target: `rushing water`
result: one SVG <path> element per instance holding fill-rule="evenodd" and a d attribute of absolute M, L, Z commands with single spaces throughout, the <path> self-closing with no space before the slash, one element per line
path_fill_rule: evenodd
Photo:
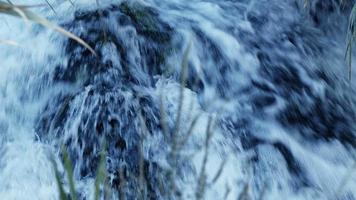
<path fill-rule="evenodd" d="M 353 1 L 340 8 L 334 0 L 311 1 L 311 5 L 303 7 L 303 1 L 291 0 L 152 0 L 102 1 L 76 0 L 72 4 L 68 1 L 50 1 L 55 11 L 47 7 L 35 8 L 35 12 L 40 13 L 84 39 L 96 50 L 97 57 L 75 42 L 45 28 L 10 17 L 0 16 L 0 40 L 11 40 L 17 42 L 18 46 L 0 44 L 0 197 L 5 200 L 20 199 L 58 199 L 57 186 L 50 157 L 54 156 L 61 174 L 65 176 L 61 161 L 61 145 L 67 150 L 74 165 L 74 176 L 79 199 L 92 199 L 94 194 L 94 182 L 101 152 L 106 145 L 107 190 L 109 199 L 142 199 L 195 199 L 199 190 L 203 199 L 323 199 L 356 199 L 356 173 L 352 169 L 356 156 L 356 97 L 353 83 L 347 80 L 347 69 L 344 58 L 348 17 Z M 38 4 L 43 1 L 13 1 L 13 3 Z M 178 151 L 176 145 L 188 138 Z"/>

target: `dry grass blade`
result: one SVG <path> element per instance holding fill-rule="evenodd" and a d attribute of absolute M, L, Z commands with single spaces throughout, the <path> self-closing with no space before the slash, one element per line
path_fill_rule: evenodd
<path fill-rule="evenodd" d="M 229 185 L 226 185 L 226 189 L 224 197 L 224 200 L 227 200 L 229 195 L 231 191 L 231 187 L 230 189 Z"/>
<path fill-rule="evenodd" d="M 193 130 L 196 124 L 200 117 L 200 114 L 199 114 L 195 116 L 187 132 L 183 137 L 182 135 L 182 139 L 181 139 L 177 142 L 178 144 L 178 148 L 179 150 L 187 143 L 189 138 L 190 138 L 193 133 Z"/>
<path fill-rule="evenodd" d="M 70 0 L 66 0 L 69 1 L 72 6 L 74 6 L 74 3 Z"/>
<path fill-rule="evenodd" d="M 209 118 L 208 123 L 206 131 L 205 146 L 204 144 L 205 150 L 202 163 L 201 168 L 198 179 L 197 184 L 197 186 L 195 196 L 197 200 L 199 200 L 204 199 L 205 191 L 206 191 L 207 181 L 206 166 L 207 166 L 209 151 L 209 146 L 210 142 L 213 132 L 212 133 L 213 125 L 213 120 L 212 116 L 209 116 Z"/>
<path fill-rule="evenodd" d="M 163 98 L 163 94 L 161 92 L 160 97 L 160 122 L 162 129 L 163 136 L 167 138 L 169 137 L 169 132 L 167 124 L 167 120 L 166 113 L 164 106 Z"/>
<path fill-rule="evenodd" d="M 139 182 L 141 197 L 142 200 L 145 200 L 147 196 L 147 191 L 145 186 L 147 185 L 145 177 L 144 167 L 144 163 L 143 144 L 143 140 L 145 140 L 147 132 L 148 134 L 149 132 L 144 119 L 142 115 L 142 111 L 139 111 L 139 114 L 140 124 L 143 130 L 142 138 L 139 139 L 139 142 L 140 141 L 138 146 L 139 152 Z"/>
<path fill-rule="evenodd" d="M 51 156 L 50 160 L 52 164 L 54 170 L 56 182 L 58 187 L 59 197 L 60 200 L 68 200 L 68 199 L 63 187 L 63 183 L 61 181 L 59 170 L 58 171 L 57 165 L 55 161 L 54 156 Z"/>
<path fill-rule="evenodd" d="M 118 199 L 122 200 L 126 200 L 126 195 L 125 191 L 126 183 L 127 182 L 125 178 L 124 169 L 120 168 L 122 169 L 119 169 L 119 180 L 120 180 L 118 188 L 119 197 L 121 197 Z"/>
<path fill-rule="evenodd" d="M 27 9 L 29 6 L 18 6 L 0 1 L 0 13 L 11 15 L 17 17 L 21 17 L 21 18 L 30 20 L 34 22 L 42 25 L 46 27 L 54 30 L 64 35 L 69 38 L 70 38 L 74 40 L 88 49 L 95 55 L 96 55 L 95 51 L 83 40 L 77 36 L 64 29 L 59 26 L 36 14 L 32 12 Z"/>
<path fill-rule="evenodd" d="M 183 105 L 184 99 L 184 90 L 186 82 L 187 75 L 189 54 L 191 47 L 192 43 L 190 41 L 188 45 L 188 46 L 185 50 L 183 55 L 183 59 L 181 65 L 180 89 L 179 94 L 179 100 L 178 111 L 174 129 L 173 134 L 175 135 L 177 134 L 180 127 L 181 118 Z"/>
<path fill-rule="evenodd" d="M 13 11 L 14 11 L 22 18 L 23 18 L 26 23 L 28 23 L 28 19 L 29 20 L 26 15 L 22 10 L 23 9 L 21 9 L 17 7 L 13 7 Z"/>
<path fill-rule="evenodd" d="M 347 59 L 347 61 L 349 69 L 349 79 L 351 82 L 352 68 L 352 43 L 353 43 L 356 36 L 355 24 L 356 18 L 356 5 L 354 5 L 350 15 L 349 22 L 348 39 L 347 47 L 345 55 L 345 59 Z"/>
<path fill-rule="evenodd" d="M 10 40 L 0 40 L 0 44 L 10 45 L 11 46 L 15 46 L 19 47 L 20 46 L 17 42 Z"/>
<path fill-rule="evenodd" d="M 244 187 L 240 194 L 238 198 L 238 200 L 251 200 L 249 193 L 249 185 L 247 182 L 244 186 Z"/>
<path fill-rule="evenodd" d="M 64 163 L 64 166 L 67 173 L 67 177 L 69 184 L 70 192 L 71 196 L 71 200 L 77 200 L 77 194 L 74 182 L 73 171 L 73 166 L 68 154 L 68 153 L 63 145 L 62 147 L 62 151 Z"/>
<path fill-rule="evenodd" d="M 105 141 L 104 141 L 102 146 L 104 147 L 102 151 L 100 153 L 100 158 L 99 163 L 95 180 L 95 189 L 94 200 L 99 200 L 100 198 L 100 186 L 103 185 L 104 185 L 106 174 L 106 153 L 107 145 Z"/>
<path fill-rule="evenodd" d="M 217 172 L 212 181 L 213 184 L 215 184 L 219 179 L 223 171 L 227 161 L 225 158 L 220 165 L 220 166 Z"/>
<path fill-rule="evenodd" d="M 47 4 L 55 14 L 57 14 L 54 8 L 48 1 L 49 0 L 45 0 Z"/>

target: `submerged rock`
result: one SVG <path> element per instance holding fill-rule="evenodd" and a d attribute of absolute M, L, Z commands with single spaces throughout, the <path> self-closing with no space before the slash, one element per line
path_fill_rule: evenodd
<path fill-rule="evenodd" d="M 168 168 L 170 159 L 169 148 L 172 136 L 163 134 L 162 119 L 167 121 L 169 130 L 174 129 L 176 110 L 165 111 L 168 119 L 163 119 L 156 87 L 159 81 L 176 83 L 178 88 L 196 95 L 204 115 L 216 114 L 218 119 L 217 144 L 218 154 L 232 149 L 234 158 L 247 154 L 253 154 L 247 161 L 253 172 L 253 190 L 260 191 L 262 182 L 270 178 L 277 185 L 274 191 L 303 192 L 309 190 L 320 191 L 319 179 L 308 175 L 313 170 L 301 157 L 309 155 L 303 144 L 326 144 L 337 141 L 350 150 L 356 146 L 356 129 L 352 122 L 355 117 L 355 100 L 350 89 L 340 94 L 342 82 L 318 65 L 323 62 L 309 62 L 309 60 L 320 60 L 330 54 L 324 28 L 318 26 L 321 16 L 311 22 L 294 2 L 255 1 L 256 10 L 251 10 L 245 1 L 201 2 L 202 8 L 215 11 L 214 17 L 184 5 L 168 7 L 165 3 L 160 9 L 137 1 L 125 1 L 101 9 L 76 11 L 73 20 L 65 25 L 91 45 L 97 53 L 97 57 L 71 39 L 66 42 L 64 52 L 67 60 L 56 68 L 52 74 L 53 84 L 73 84 L 74 91 L 59 94 L 43 108 L 36 127 L 40 140 L 53 142 L 57 145 L 65 144 L 75 165 L 75 173 L 78 179 L 91 178 L 95 176 L 103 139 L 107 144 L 107 155 L 106 164 L 111 187 L 119 193 L 125 184 L 124 194 L 129 199 L 136 199 L 145 192 L 147 199 L 170 199 L 169 193 L 172 188 L 168 180 L 173 174 Z M 198 174 L 190 159 L 177 158 L 179 181 Z M 186 10 L 193 16 L 176 16 L 178 21 L 163 20 L 163 8 L 177 9 L 173 12 Z M 186 33 L 194 35 L 186 64 L 177 58 L 184 57 L 183 43 L 188 41 Z M 323 13 L 335 11 L 322 3 L 314 5 L 322 8 Z M 186 80 L 180 80 L 183 64 L 187 65 Z M 182 119 L 182 127 L 188 126 L 189 119 Z M 174 191 L 173 196 L 180 196 L 184 191 Z M 323 155 L 322 159 L 329 164 L 328 155 Z M 199 127 L 198 134 L 202 135 L 204 127 Z M 141 184 L 142 175 L 145 180 L 144 189 Z M 181 106 L 190 112 L 193 107 Z M 194 144 L 192 148 L 200 148 L 199 144 Z"/>
<path fill-rule="evenodd" d="M 95 177 L 101 151 L 104 147 L 101 141 L 106 141 L 107 147 L 107 153 L 106 164 L 110 179 L 110 184 L 116 191 L 123 192 L 127 199 L 135 199 L 142 194 L 149 199 L 160 199 L 167 190 L 164 184 L 168 172 L 152 159 L 151 150 L 145 149 L 146 137 L 163 138 L 160 129 L 160 114 L 156 97 L 149 93 L 155 83 L 153 76 L 162 74 L 165 69 L 165 60 L 170 53 L 173 31 L 171 27 L 160 19 L 155 9 L 136 3 L 129 3 L 125 2 L 117 6 L 113 5 L 101 10 L 89 11 L 76 11 L 74 20 L 66 26 L 73 30 L 90 45 L 94 48 L 98 55 L 97 57 L 71 39 L 66 45 L 65 52 L 69 60 L 62 66 L 57 66 L 53 74 L 54 83 L 63 83 L 76 84 L 79 90 L 71 94 L 63 94 L 56 97 L 56 101 L 49 102 L 38 121 L 37 131 L 42 141 L 48 141 L 57 138 L 57 145 L 64 144 L 75 166 L 76 175 L 80 178 Z M 162 141 L 162 148 L 168 145 Z M 82 26 L 86 29 L 76 29 Z M 145 180 L 142 184 L 141 177 Z"/>

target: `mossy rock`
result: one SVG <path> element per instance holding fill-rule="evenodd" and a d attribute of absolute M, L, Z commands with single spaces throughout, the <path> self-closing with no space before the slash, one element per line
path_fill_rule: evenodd
<path fill-rule="evenodd" d="M 162 69 L 166 59 L 173 50 L 171 42 L 174 34 L 174 29 L 171 27 L 160 18 L 158 13 L 155 9 L 141 4 L 137 2 L 124 2 L 119 5 L 118 9 L 124 16 L 129 18 L 130 25 L 134 26 L 136 30 L 139 35 L 145 38 L 145 44 L 140 44 L 140 51 L 145 55 L 146 59 L 146 63 L 150 74 L 160 74 L 164 73 L 165 69 Z"/>
<path fill-rule="evenodd" d="M 155 9 L 136 2 L 125 2 L 118 5 L 112 5 L 102 9 L 93 11 L 79 10 L 75 12 L 73 21 L 64 26 L 73 31 L 95 49 L 98 58 L 91 54 L 91 52 L 79 45 L 74 40 L 69 40 L 66 49 L 66 53 L 69 59 L 67 65 L 57 67 L 54 74 L 55 81 L 61 81 L 73 83 L 79 83 L 85 86 L 93 83 L 95 76 L 105 73 L 116 67 L 111 64 L 115 62 L 101 60 L 104 56 L 102 52 L 103 47 L 107 45 L 111 45 L 115 46 L 120 57 L 120 62 L 123 69 L 117 73 L 121 76 L 120 80 L 126 80 L 126 82 L 140 83 L 147 82 L 146 80 L 137 80 L 137 76 L 131 73 L 132 68 L 137 68 L 147 69 L 148 76 L 162 74 L 168 71 L 165 64 L 167 59 L 173 50 L 172 39 L 175 32 L 171 27 L 160 18 L 158 13 Z M 135 29 L 138 42 L 138 49 L 142 58 L 141 65 L 133 66 L 130 60 L 131 49 L 127 48 L 126 39 L 109 26 L 108 20 L 120 27 L 132 27 Z M 83 30 L 76 27 L 85 27 Z M 141 69 L 136 70 L 141 71 Z"/>
<path fill-rule="evenodd" d="M 153 8 L 147 7 L 135 2 L 132 3 L 124 2 L 119 7 L 120 12 L 130 17 L 138 33 L 151 39 L 155 41 L 155 42 L 166 43 L 171 41 L 171 34 L 173 34 L 173 30 L 170 26 L 165 23 L 160 19 L 158 14 Z"/>

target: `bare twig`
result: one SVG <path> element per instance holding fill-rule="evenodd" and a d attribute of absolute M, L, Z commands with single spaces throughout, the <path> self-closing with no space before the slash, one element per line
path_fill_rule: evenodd
<path fill-rule="evenodd" d="M 215 184 L 220 177 L 223 171 L 227 161 L 225 158 L 220 165 L 220 166 L 217 172 L 212 181 L 213 184 Z"/>
<path fill-rule="evenodd" d="M 147 194 L 147 190 L 146 188 L 147 182 L 145 178 L 144 168 L 144 164 L 143 145 L 143 141 L 146 137 L 146 134 L 149 133 L 148 129 L 145 123 L 145 121 L 141 113 L 142 113 L 140 110 L 139 115 L 140 123 L 143 130 L 142 131 L 143 133 L 141 138 L 140 136 L 139 146 L 138 144 L 139 154 L 139 179 L 140 189 L 141 199 L 144 200 L 146 199 Z"/>
<path fill-rule="evenodd" d="M 195 116 L 186 134 L 182 136 L 182 140 L 181 138 L 177 143 L 177 147 L 180 151 L 182 147 L 186 144 L 188 140 L 191 136 L 193 134 L 193 130 L 195 126 L 201 115 L 199 114 Z"/>
<path fill-rule="evenodd" d="M 95 194 L 94 198 L 95 200 L 99 200 L 100 194 L 100 186 L 102 185 L 105 187 L 105 183 L 106 175 L 106 152 L 107 146 L 105 141 L 103 141 L 102 144 L 103 149 L 100 153 L 100 157 L 99 164 L 97 171 L 95 182 Z M 104 187 L 104 192 L 105 190 L 105 189 Z"/>
<path fill-rule="evenodd" d="M 77 198 L 76 188 L 75 187 L 73 173 L 73 166 L 68 154 L 68 153 L 63 145 L 61 150 L 63 155 L 64 165 L 67 175 L 67 177 L 69 184 L 70 191 L 71 197 L 72 200 L 76 200 Z"/>
<path fill-rule="evenodd" d="M 244 187 L 238 198 L 238 200 L 249 200 L 251 199 L 249 195 L 249 183 L 246 183 L 244 186 Z"/>
<path fill-rule="evenodd" d="M 57 13 L 54 8 L 49 2 L 48 0 L 45 0 L 47 4 L 56 15 Z"/>
<path fill-rule="evenodd" d="M 166 112 L 164 106 L 163 98 L 163 94 L 161 92 L 160 97 L 160 123 L 162 128 L 162 132 L 164 136 L 164 137 L 168 139 L 169 137 L 169 132 L 166 119 L 167 119 L 166 114 Z"/>
<path fill-rule="evenodd" d="M 126 182 L 124 172 L 124 170 L 121 166 L 121 169 L 119 169 L 119 192 L 120 200 L 124 200 L 126 199 L 125 188 Z"/>
<path fill-rule="evenodd" d="M 200 200 L 204 198 L 205 191 L 207 183 L 206 178 L 207 180 L 206 170 L 207 160 L 208 162 L 209 148 L 210 140 L 212 136 L 213 120 L 211 116 L 210 116 L 208 121 L 208 125 L 206 131 L 205 147 L 205 151 L 203 159 L 199 177 L 198 178 L 197 188 L 195 192 L 195 196 L 197 200 Z"/>
<path fill-rule="evenodd" d="M 225 200 L 227 199 L 231 191 L 231 187 L 230 189 L 229 185 L 226 185 L 226 191 L 224 197 Z"/>
<path fill-rule="evenodd" d="M 182 110 L 184 101 L 184 90 L 186 82 L 188 65 L 188 58 L 191 46 L 191 42 L 189 42 L 188 46 L 184 52 L 183 57 L 183 59 L 181 65 L 181 72 L 180 85 L 179 98 L 178 111 L 177 115 L 174 129 L 173 134 L 177 134 L 178 131 L 180 127 Z"/>

